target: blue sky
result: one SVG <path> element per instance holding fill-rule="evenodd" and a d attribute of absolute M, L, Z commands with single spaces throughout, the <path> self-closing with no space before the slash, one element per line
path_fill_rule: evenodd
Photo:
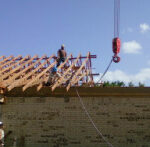
<path fill-rule="evenodd" d="M 20 54 L 24 56 L 28 54 L 32 55 L 38 54 L 40 57 L 44 54 L 50 55 L 57 52 L 61 44 L 65 44 L 68 54 L 71 53 L 76 56 L 80 53 L 85 56 L 88 51 L 97 55 L 97 59 L 93 59 L 93 66 L 95 72 L 102 73 L 110 61 L 113 54 L 112 51 L 112 39 L 114 35 L 114 31 L 113 0 L 12 0 L 0 0 L 0 53 L 7 56 L 12 55 L 16 56 Z M 122 47 L 119 55 L 121 58 L 121 62 L 117 64 L 113 63 L 104 80 L 120 80 L 128 82 L 132 81 L 136 84 L 139 80 L 149 86 L 150 84 L 150 51 L 149 47 L 150 33 L 150 0 L 121 0 L 120 36 L 122 43 Z"/>

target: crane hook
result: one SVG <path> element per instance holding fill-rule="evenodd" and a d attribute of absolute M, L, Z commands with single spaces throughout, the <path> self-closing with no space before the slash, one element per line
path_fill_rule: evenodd
<path fill-rule="evenodd" d="M 120 53 L 121 40 L 117 37 L 113 39 L 112 43 L 113 53 L 114 53 L 113 60 L 116 64 L 117 63 L 120 61 L 120 57 L 118 55 L 119 51 Z"/>

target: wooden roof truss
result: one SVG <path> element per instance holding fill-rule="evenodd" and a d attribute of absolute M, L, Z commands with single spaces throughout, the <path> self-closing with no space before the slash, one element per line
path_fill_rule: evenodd
<path fill-rule="evenodd" d="M 52 80 L 51 85 L 50 83 L 49 88 L 53 91 L 58 87 L 66 87 L 67 92 L 72 86 L 78 86 L 87 85 L 85 84 L 92 86 L 93 84 L 93 77 L 91 67 L 91 58 L 96 58 L 95 54 L 91 56 L 89 52 L 86 57 L 82 57 L 80 53 L 77 58 L 73 58 L 72 54 L 68 56 L 65 62 L 61 63 L 59 67 L 57 67 L 57 71 L 56 75 L 51 75 L 52 68 L 56 66 L 57 62 L 55 59 L 55 55 L 48 57 L 44 55 L 40 58 L 36 55 L 32 57 L 28 56 L 24 57 L 24 58 L 20 55 L 16 57 L 12 56 L 7 57 L 3 56 L 0 57 L 0 87 L 3 88 L 7 89 L 9 91 L 16 87 L 22 87 L 23 92 L 24 91 L 28 88 L 33 86 L 37 86 L 37 90 L 39 91 L 43 86 L 45 86 L 47 81 L 51 78 Z"/>

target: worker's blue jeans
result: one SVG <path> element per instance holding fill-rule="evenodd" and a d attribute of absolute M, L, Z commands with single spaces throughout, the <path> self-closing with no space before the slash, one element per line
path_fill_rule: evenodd
<path fill-rule="evenodd" d="M 65 58 L 63 57 L 64 58 L 59 58 L 57 61 L 57 67 L 62 63 L 60 62 L 65 62 Z"/>

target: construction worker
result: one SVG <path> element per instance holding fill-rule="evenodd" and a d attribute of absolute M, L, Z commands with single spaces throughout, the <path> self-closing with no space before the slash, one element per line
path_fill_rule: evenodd
<path fill-rule="evenodd" d="M 61 46 L 61 49 L 58 50 L 57 55 L 57 67 L 62 63 L 60 62 L 65 62 L 67 55 L 67 54 L 65 50 L 65 45 L 63 43 Z"/>
<path fill-rule="evenodd" d="M 0 122 L 0 147 L 4 147 L 4 133 L 3 124 L 4 123 Z"/>
<path fill-rule="evenodd" d="M 45 86 L 49 86 L 52 85 L 59 76 L 59 74 L 57 72 L 57 68 L 55 67 L 53 67 L 50 72 L 47 82 L 45 85 Z"/>

